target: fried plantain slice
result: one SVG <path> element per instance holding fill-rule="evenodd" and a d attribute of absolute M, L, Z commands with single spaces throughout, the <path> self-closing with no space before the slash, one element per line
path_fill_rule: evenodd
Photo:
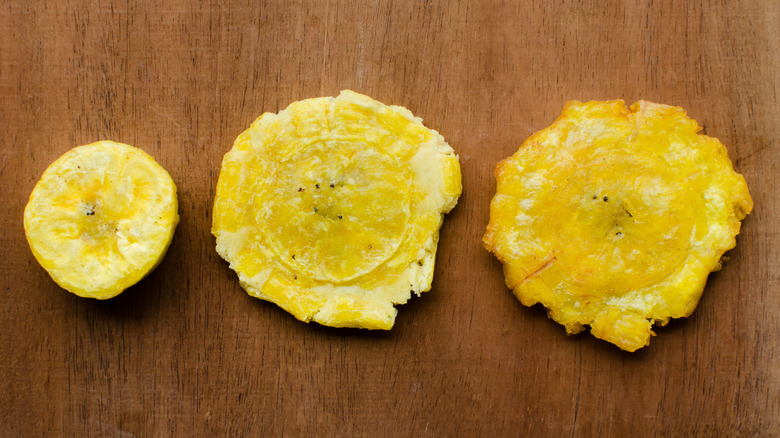
<path fill-rule="evenodd" d="M 50 165 L 34 188 L 24 212 L 24 227 L 27 239 L 36 259 L 60 286 L 79 296 L 100 299 L 112 298 L 142 279 L 160 263 L 170 244 L 179 220 L 176 187 L 169 174 L 148 153 L 129 145 L 108 141 L 100 141 L 87 145 L 73 148 Z"/>
<path fill-rule="evenodd" d="M 237 274 L 244 289 L 252 296 L 275 303 L 302 321 L 314 321 L 327 326 L 391 329 L 397 312 L 393 305 L 405 303 L 413 293 L 419 294 L 431 288 L 439 230 L 444 215 L 454 207 L 461 192 L 461 178 L 458 157 L 440 134 L 423 126 L 422 121 L 405 108 L 383 104 L 364 95 L 345 90 L 337 98 L 327 97 L 298 101 L 277 114 L 265 113 L 240 135 L 223 160 L 214 202 L 212 231 L 216 238 L 218 252 Z"/>
<path fill-rule="evenodd" d="M 485 247 L 503 262 L 506 284 L 526 307 L 542 302 L 551 318 L 565 326 L 569 334 L 577 333 L 589 325 L 594 336 L 614 344 L 624 350 L 633 351 L 648 345 L 654 323 L 664 326 L 670 318 L 688 317 L 697 305 L 709 273 L 720 269 L 722 254 L 733 247 L 743 219 L 753 206 L 744 177 L 734 172 L 725 148 L 717 139 L 698 134 L 701 128 L 681 108 L 641 101 L 627 109 L 622 100 L 599 102 L 568 102 L 561 116 L 549 127 L 530 136 L 514 154 L 496 167 L 497 191 L 490 208 L 490 221 L 483 239 Z"/>

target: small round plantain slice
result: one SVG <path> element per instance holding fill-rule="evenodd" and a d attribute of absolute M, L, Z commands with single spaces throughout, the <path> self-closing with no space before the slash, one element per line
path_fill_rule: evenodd
<path fill-rule="evenodd" d="M 565 326 L 569 334 L 577 333 L 589 325 L 594 336 L 614 344 L 624 350 L 633 351 L 648 345 L 653 322 L 664 326 L 670 318 L 688 317 L 697 305 L 709 273 L 720 268 L 721 255 L 733 247 L 743 218 L 753 209 L 745 178 L 734 172 L 725 148 L 717 139 L 698 134 L 701 128 L 681 108 L 641 101 L 627 109 L 623 101 L 581 103 L 573 101 L 566 104 L 562 115 L 549 127 L 529 137 L 514 155 L 501 162 L 496 168 L 497 192 L 491 203 L 490 221 L 483 240 L 486 248 L 502 261 L 507 285 L 526 307 L 542 302 L 551 318 Z"/>
<path fill-rule="evenodd" d="M 168 248 L 179 220 L 176 188 L 170 176 L 150 155 L 135 147 L 110 141 L 102 141 L 71 149 L 48 167 L 32 192 L 24 213 L 24 226 L 27 239 L 35 258 L 61 287 L 79 296 L 101 299 L 112 298 L 139 281 L 158 265 Z"/>
<path fill-rule="evenodd" d="M 277 114 L 265 113 L 240 135 L 223 160 L 214 200 L 212 233 L 216 236 L 216 250 L 236 272 L 243 288 L 252 296 L 275 303 L 303 322 L 315 321 L 326 326 L 391 329 L 397 312 L 393 305 L 405 303 L 413 293 L 419 294 L 431 288 L 439 229 L 444 215 L 454 207 L 461 192 L 461 178 L 458 157 L 440 134 L 427 128 L 405 108 L 386 105 L 353 91 L 344 91 L 337 97 L 314 98 L 296 102 Z"/>

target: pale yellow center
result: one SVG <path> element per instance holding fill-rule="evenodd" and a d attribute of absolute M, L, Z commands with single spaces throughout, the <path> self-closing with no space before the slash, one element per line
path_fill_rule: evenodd
<path fill-rule="evenodd" d="M 295 271 L 307 274 L 312 279 L 335 282 L 344 281 L 366 274 L 392 256 L 403 240 L 410 213 L 410 192 L 404 176 L 409 173 L 400 167 L 393 158 L 354 140 L 329 140 L 312 145 L 277 165 L 267 181 L 263 194 L 254 198 L 259 222 L 264 224 L 272 247 L 282 262 Z"/>

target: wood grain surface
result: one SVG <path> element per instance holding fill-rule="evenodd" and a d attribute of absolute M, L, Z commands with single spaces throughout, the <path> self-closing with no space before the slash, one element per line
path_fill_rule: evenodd
<path fill-rule="evenodd" d="M 778 203 L 780 152 L 780 9 L 776 1 L 516 1 L 321 1 L 43 1 L 9 0 L 0 5 L 0 177 L 4 208 L 0 210 L 0 436 L 780 436 L 780 207 Z M 523 308 L 504 284 L 500 263 L 481 247 L 494 185 L 493 168 L 529 135 L 553 122 L 567 100 L 617 99 L 678 104 L 726 146 L 737 171 L 746 177 L 755 205 L 723 269 L 711 275 L 695 314 L 658 330 L 649 347 L 631 355 L 586 334 L 570 336 L 539 307 Z M 465 192 L 443 226 L 432 291 L 400 307 L 396 326 L 390 333 L 332 329 L 299 322 L 275 306 L 249 297 L 215 251 L 210 212 L 221 160 L 237 135 L 264 111 L 276 112 L 295 100 L 336 94 L 347 87 L 387 103 L 406 106 L 444 136 L 460 156 Z M 106 138 L 138 146 L 153 155 L 171 174 L 178 187 L 181 221 L 167 256 L 151 275 L 115 299 L 103 302 L 79 298 L 59 288 L 35 260 L 25 240 L 21 216 L 31 190 L 47 166 L 71 147 Z"/>

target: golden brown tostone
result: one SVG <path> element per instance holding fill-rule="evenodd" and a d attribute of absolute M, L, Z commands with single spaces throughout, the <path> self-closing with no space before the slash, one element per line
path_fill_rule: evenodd
<path fill-rule="evenodd" d="M 490 222 L 483 240 L 486 248 L 502 261 L 507 284 L 526 307 L 542 302 L 551 318 L 564 325 L 570 335 L 590 326 L 592 335 L 608 341 L 631 352 L 648 344 L 653 322 L 663 326 L 669 319 L 689 316 L 699 300 L 709 272 L 719 269 L 722 253 L 734 247 L 741 220 L 753 209 L 744 177 L 734 172 L 724 147 L 717 139 L 698 134 L 700 128 L 681 108 L 641 101 L 627 109 L 622 101 L 567 103 L 562 115 L 551 126 L 529 137 L 515 154 L 496 167 L 497 192 L 491 203 Z"/>

